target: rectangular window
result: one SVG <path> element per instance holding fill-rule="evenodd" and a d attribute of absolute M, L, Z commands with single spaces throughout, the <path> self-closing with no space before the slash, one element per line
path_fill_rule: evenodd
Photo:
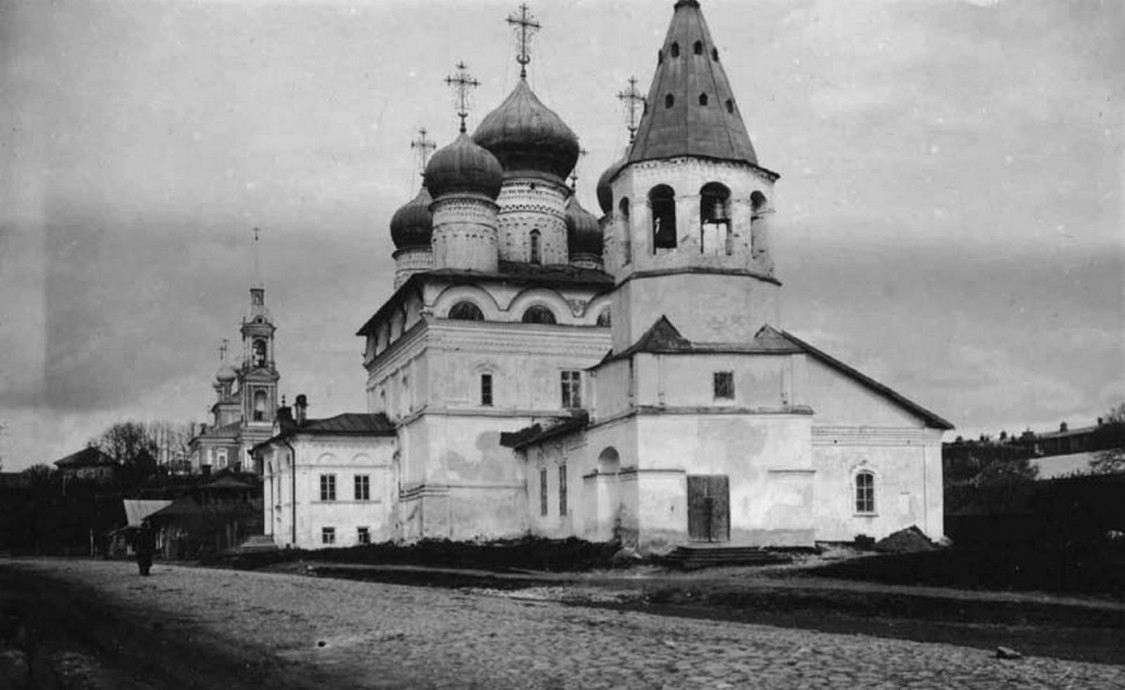
<path fill-rule="evenodd" d="M 714 398 L 718 400 L 733 400 L 735 395 L 733 372 L 713 372 L 713 386 Z"/>
<path fill-rule="evenodd" d="M 548 515 L 548 474 L 546 469 L 542 469 L 540 473 L 540 493 L 541 513 L 542 517 Z"/>
<path fill-rule="evenodd" d="M 493 406 L 493 383 L 491 374 L 481 374 L 481 390 L 480 397 L 482 406 Z"/>
<path fill-rule="evenodd" d="M 561 374 L 561 397 L 562 407 L 568 409 L 581 408 L 581 371 L 563 371 Z"/>
<path fill-rule="evenodd" d="M 334 545 L 336 542 L 336 535 L 334 527 L 322 527 L 322 545 Z"/>
<path fill-rule="evenodd" d="M 320 501 L 336 501 L 336 476 L 332 474 L 322 474 L 320 477 Z"/>
<path fill-rule="evenodd" d="M 567 505 L 567 469 L 566 465 L 560 465 L 558 469 L 559 486 L 558 490 L 559 496 L 559 513 L 561 517 L 567 515 L 568 506 Z"/>
<path fill-rule="evenodd" d="M 366 501 L 370 500 L 370 479 L 369 475 L 356 475 L 354 478 L 354 498 L 358 501 Z"/>
<path fill-rule="evenodd" d="M 856 495 L 856 513 L 862 513 L 872 514 L 875 512 L 874 497 L 874 475 L 869 472 L 862 472 L 857 474 L 855 479 Z"/>
<path fill-rule="evenodd" d="M 368 527 L 357 527 L 357 543 L 365 545 L 371 543 L 370 536 L 370 532 Z"/>

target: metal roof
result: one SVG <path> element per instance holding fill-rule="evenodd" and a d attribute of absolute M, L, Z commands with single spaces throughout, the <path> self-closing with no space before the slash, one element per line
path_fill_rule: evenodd
<path fill-rule="evenodd" d="M 630 163 L 679 156 L 696 156 L 757 164 L 757 158 L 714 43 L 698 4 L 693 0 L 678 1 L 664 42 L 660 51 L 657 68 L 645 102 L 645 108 L 628 159 Z"/>

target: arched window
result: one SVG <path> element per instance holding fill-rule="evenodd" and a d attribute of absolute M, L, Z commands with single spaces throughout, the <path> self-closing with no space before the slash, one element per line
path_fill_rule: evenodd
<path fill-rule="evenodd" d="M 596 323 L 597 326 L 601 326 L 608 327 L 612 325 L 611 308 L 606 308 L 597 316 Z"/>
<path fill-rule="evenodd" d="M 266 392 L 263 390 L 257 390 L 254 394 L 254 402 L 253 417 L 255 421 L 265 421 L 268 401 Z"/>
<path fill-rule="evenodd" d="M 719 183 L 711 182 L 704 185 L 700 191 L 700 229 L 701 253 L 724 254 L 730 255 L 733 249 L 730 228 L 730 189 Z"/>
<path fill-rule="evenodd" d="M 855 509 L 856 513 L 865 514 L 875 514 L 875 477 L 873 473 L 869 471 L 860 471 L 855 476 Z"/>
<path fill-rule="evenodd" d="M 726 108 L 729 114 L 734 112 L 734 105 L 732 99 L 727 99 L 725 103 Z"/>
<path fill-rule="evenodd" d="M 618 472 L 620 468 L 620 459 L 618 451 L 613 446 L 606 447 L 599 455 L 597 462 L 597 470 L 599 474 L 613 474 Z"/>
<path fill-rule="evenodd" d="M 714 62 L 715 61 L 719 61 L 719 54 L 717 48 L 712 47 L 711 56 Z"/>
<path fill-rule="evenodd" d="M 263 367 L 267 366 L 267 345 L 265 339 L 255 339 L 253 342 L 253 365 L 256 367 Z"/>
<path fill-rule="evenodd" d="M 524 312 L 521 321 L 524 323 L 547 324 L 557 324 L 554 313 L 548 308 L 542 305 L 533 305 Z"/>
<path fill-rule="evenodd" d="M 541 232 L 537 229 L 533 229 L 530 234 L 530 263 L 535 264 L 541 264 Z"/>
<path fill-rule="evenodd" d="M 700 93 L 698 100 L 700 106 L 708 106 L 708 97 L 706 93 Z"/>
<path fill-rule="evenodd" d="M 756 190 L 750 195 L 752 215 L 759 215 L 766 205 L 767 199 L 761 191 Z"/>
<path fill-rule="evenodd" d="M 216 457 L 216 463 L 219 469 L 223 469 L 227 467 L 228 463 L 228 452 L 226 448 L 221 448 L 217 450 Z"/>
<path fill-rule="evenodd" d="M 665 105 L 667 109 L 673 107 L 675 99 L 673 94 L 670 93 L 665 96 Z"/>
<path fill-rule="evenodd" d="M 483 313 L 479 307 L 474 303 L 470 301 L 462 301 L 455 304 L 448 312 L 448 318 L 452 320 L 483 321 L 484 317 Z"/>
<path fill-rule="evenodd" d="M 702 41 L 698 40 L 693 45 L 694 54 L 699 55 L 703 55 L 703 45 Z"/>
<path fill-rule="evenodd" d="M 680 52 L 678 42 L 674 42 L 671 46 L 671 57 L 675 58 L 679 57 Z"/>
<path fill-rule="evenodd" d="M 663 60 L 663 52 L 662 50 L 658 50 L 657 60 L 658 64 L 661 64 Z"/>
<path fill-rule="evenodd" d="M 661 249 L 674 249 L 677 245 L 675 194 L 674 190 L 666 185 L 658 185 L 649 192 L 649 200 L 652 216 L 652 226 L 653 248 L 654 253 Z"/>
<path fill-rule="evenodd" d="M 631 238 L 632 234 L 630 222 L 630 203 L 628 198 L 622 198 L 619 204 L 619 212 L 623 228 L 622 243 L 622 261 L 623 265 L 631 264 Z"/>

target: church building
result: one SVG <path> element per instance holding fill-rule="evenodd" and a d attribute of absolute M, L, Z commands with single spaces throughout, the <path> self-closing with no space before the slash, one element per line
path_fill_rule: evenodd
<path fill-rule="evenodd" d="M 776 173 L 759 162 L 698 1 L 678 0 L 657 57 L 654 75 L 626 154 L 599 178 L 600 219 L 582 208 L 567 181 L 579 157 L 578 137 L 527 84 L 527 31 L 538 26 L 523 8 L 509 20 L 520 32 L 520 78 L 510 95 L 469 133 L 463 106 L 458 137 L 428 158 L 420 192 L 390 219 L 395 264 L 394 293 L 357 332 L 365 341 L 367 412 L 317 420 L 282 409 L 271 439 L 255 447 L 266 485 L 266 528 L 277 544 L 305 547 L 430 538 L 477 540 L 533 535 L 620 541 L 653 551 L 695 541 L 753 545 L 798 545 L 881 536 L 915 524 L 934 539 L 943 536 L 941 439 L 948 422 L 781 328 L 780 285 L 771 244 Z M 451 81 L 466 87 L 474 82 L 463 70 Z"/>
<path fill-rule="evenodd" d="M 210 408 L 211 420 L 190 443 L 191 470 L 196 473 L 225 470 L 248 472 L 254 470 L 252 448 L 271 437 L 278 404 L 278 382 L 280 378 L 274 357 L 274 337 L 276 328 L 265 302 L 265 284 L 256 280 L 251 286 L 249 308 L 240 325 L 242 353 L 232 364 L 228 359 L 227 344 L 225 340 L 220 351 L 220 364 L 213 385 L 217 398 Z M 257 262 L 257 231 L 255 231 L 255 266 Z"/>

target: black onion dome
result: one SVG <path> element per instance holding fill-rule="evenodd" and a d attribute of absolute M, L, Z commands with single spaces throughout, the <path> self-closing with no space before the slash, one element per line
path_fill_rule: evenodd
<path fill-rule="evenodd" d="M 524 79 L 520 79 L 515 88 L 503 103 L 484 118 L 473 135 L 474 141 L 492 152 L 500 161 L 507 176 L 527 175 L 540 176 L 561 183 L 573 169 L 579 157 L 578 138 L 559 116 L 540 102 Z"/>
<path fill-rule="evenodd" d="M 390 224 L 390 229 L 392 240 L 396 248 L 401 249 L 405 247 L 430 247 L 432 238 L 433 218 L 429 207 L 433 199 L 424 185 L 414 199 L 397 210 L 392 217 Z"/>
<path fill-rule="evenodd" d="M 454 142 L 434 153 L 426 167 L 424 175 L 425 185 L 435 199 L 449 193 L 480 193 L 494 200 L 498 195 L 503 178 L 503 171 L 496 157 L 486 149 L 476 144 L 466 133 L 462 132 Z"/>
<path fill-rule="evenodd" d="M 603 249 L 603 238 L 598 219 L 592 214 L 582 207 L 577 198 L 577 194 L 572 194 L 567 202 L 565 210 L 565 220 L 567 229 L 568 249 L 571 257 L 580 254 L 590 254 L 601 256 Z"/>
<path fill-rule="evenodd" d="M 600 177 L 597 183 L 596 190 L 597 200 L 602 211 L 607 214 L 612 212 L 613 208 L 612 190 L 611 185 L 613 179 L 624 167 L 628 163 L 627 156 L 617 161 L 607 168 Z"/>

